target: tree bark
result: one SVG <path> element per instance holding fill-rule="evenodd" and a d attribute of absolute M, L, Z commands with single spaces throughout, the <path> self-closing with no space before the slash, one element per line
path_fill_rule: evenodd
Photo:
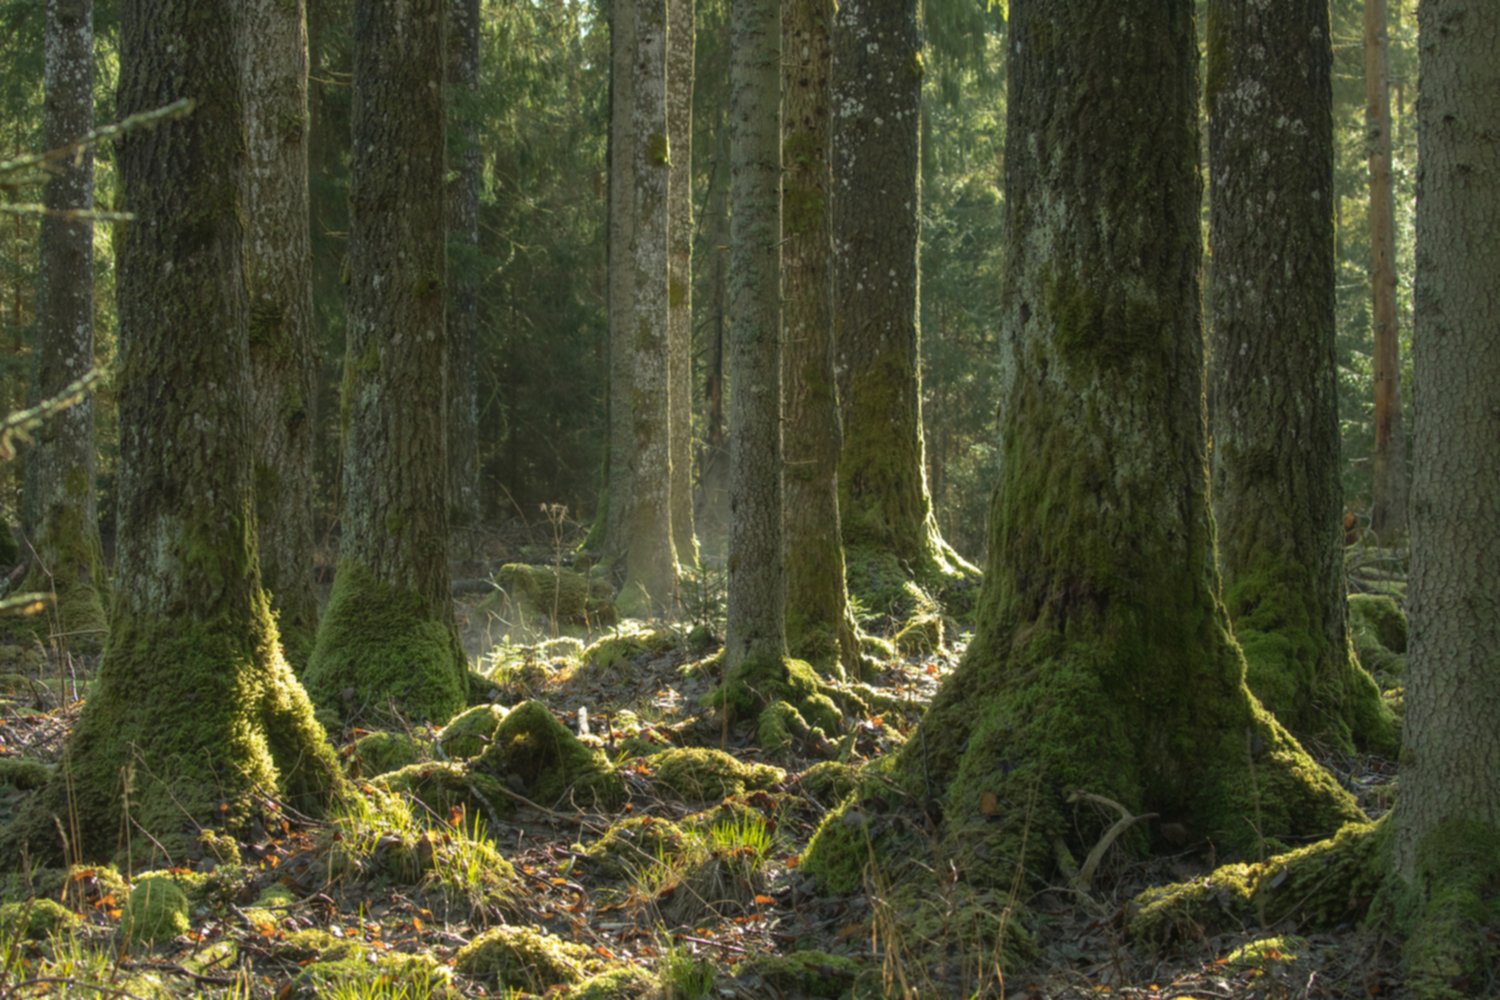
<path fill-rule="evenodd" d="M 1268 709 L 1297 736 L 1351 751 L 1355 745 L 1394 751 L 1395 723 L 1375 684 L 1353 658 L 1347 632 L 1341 517 L 1343 512 L 1336 387 L 1331 50 L 1327 0 L 1300 0 L 1271 12 L 1252 0 L 1211 0 L 1208 9 L 1208 82 L 1211 236 L 1213 501 L 1226 606 L 1246 658 L 1249 685 Z"/>
<path fill-rule="evenodd" d="M 846 585 L 838 503 L 838 463 L 842 439 L 835 381 L 833 330 L 830 142 L 830 30 L 834 5 L 832 0 L 798 0 L 783 7 L 783 142 L 782 239 L 784 439 L 784 543 L 786 574 L 786 627 L 789 653 L 823 670 L 858 672 L 859 651 Z"/>
<path fill-rule="evenodd" d="M 247 153 L 245 278 L 249 297 L 250 395 L 261 572 L 289 662 L 302 671 L 316 633 L 318 609 L 313 580 L 317 357 L 313 337 L 308 181 L 307 39 L 304 3 L 281 0 L 245 0 L 240 55 L 244 88 Z"/>
<path fill-rule="evenodd" d="M 111 613 L 110 638 L 97 681 L 67 746 L 69 778 L 42 795 L 18 838 L 31 829 L 31 856 L 107 857 L 119 847 L 142 859 L 164 847 L 176 864 L 200 851 L 198 831 L 208 827 L 242 833 L 264 815 L 269 792 L 303 810 L 314 810 L 342 783 L 336 761 L 284 657 L 258 572 L 248 410 L 249 363 L 240 217 L 245 153 L 240 87 L 233 44 L 240 8 L 226 0 L 127 0 L 121 6 L 120 115 L 144 112 L 191 94 L 196 109 L 187 117 L 128 133 L 120 142 L 118 160 L 125 202 L 135 218 L 120 233 L 118 286 L 121 342 L 118 585 Z M 61 850 L 47 812 L 61 816 L 71 844 Z"/>
<path fill-rule="evenodd" d="M 838 5 L 833 27 L 833 211 L 836 345 L 843 437 L 839 476 L 843 539 L 850 552 L 850 587 L 864 599 L 884 605 L 890 577 L 912 579 L 937 590 L 978 573 L 940 539 L 926 483 L 921 405 L 918 289 L 920 96 L 923 75 L 916 0 L 846 0 Z"/>
<path fill-rule="evenodd" d="M 455 168 L 448 192 L 449 283 L 447 321 L 449 351 L 448 378 L 448 500 L 451 523 L 456 526 L 474 525 L 482 515 L 479 473 L 478 375 L 477 368 L 479 327 L 479 197 L 484 167 L 477 122 L 481 60 L 480 31 L 480 0 L 448 0 L 447 75 Z"/>
<path fill-rule="evenodd" d="M 1500 8 L 1472 0 L 1423 0 L 1418 9 L 1421 45 L 1418 150 L 1413 481 L 1411 513 L 1410 642 L 1400 797 L 1395 808 L 1394 868 L 1414 918 L 1404 953 L 1410 985 L 1422 995 L 1480 995 L 1495 974 L 1477 967 L 1495 953 L 1484 937 L 1500 914 L 1493 891 L 1500 869 L 1500 677 L 1495 665 L 1500 645 L 1500 605 L 1492 574 L 1500 554 L 1500 507 L 1494 500 L 1500 481 L 1500 414 L 1493 391 L 1500 374 L 1500 299 L 1494 281 L 1500 262 L 1493 236 L 1500 228 L 1500 105 L 1493 97 L 1500 92 Z"/>
<path fill-rule="evenodd" d="M 1002 290 L 1000 482 L 989 518 L 989 562 L 975 638 L 892 769 L 907 804 L 941 825 L 943 864 L 972 885 L 1009 886 L 1020 871 L 1041 880 L 1057 867 L 1058 847 L 1090 849 L 1116 817 L 1074 806 L 1076 789 L 1113 799 L 1136 815 L 1149 811 L 1230 852 L 1255 852 L 1264 838 L 1330 830 L 1359 814 L 1351 799 L 1258 704 L 1244 685 L 1244 665 L 1219 600 L 1209 508 L 1198 275 L 1200 249 L 1196 50 L 1192 0 L 1012 0 L 1005 194 L 1008 268 Z M 836 888 L 856 886 L 871 846 L 897 860 L 918 850 L 897 824 L 870 825 L 878 807 L 855 806 L 824 824 L 801 866 Z M 871 784 L 866 799 L 895 795 Z"/>
<path fill-rule="evenodd" d="M 30 506 L 36 517 L 34 543 L 37 560 L 22 590 L 53 593 L 56 597 L 45 622 L 62 646 L 87 653 L 100 650 L 108 625 L 100 593 L 105 582 L 95 496 L 95 423 L 92 397 L 87 395 L 43 424 L 28 455 Z M 69 214 L 93 209 L 93 154 L 89 148 L 57 158 L 42 194 L 48 214 L 41 220 L 37 315 L 39 348 L 36 393 L 39 400 L 56 396 L 94 366 L 93 223 L 86 218 L 71 218 Z M 59 149 L 87 134 L 93 128 L 93 0 L 49 0 L 46 6 L 43 141 L 48 150 Z"/>
<path fill-rule="evenodd" d="M 729 364 L 734 384 L 730 402 L 730 502 L 727 629 L 724 657 L 726 672 L 782 660 L 786 653 L 782 536 L 780 175 L 781 169 L 779 113 L 781 17 L 779 0 L 731 0 L 731 241 L 729 275 Z"/>
<path fill-rule="evenodd" d="M 1369 150 L 1372 319 L 1373 323 L 1375 452 L 1373 466 L 1371 528 L 1384 543 L 1404 541 L 1406 533 L 1408 483 L 1400 392 L 1400 366 L 1397 311 L 1391 123 L 1388 72 L 1388 37 L 1385 0 L 1365 0 L 1364 27 L 1366 121 Z"/>
<path fill-rule="evenodd" d="M 443 722 L 466 703 L 466 666 L 452 614 L 447 556 L 446 447 L 445 205 L 444 0 L 361 0 L 356 4 L 348 337 L 343 386 L 344 456 L 342 535 L 336 579 L 307 672 L 308 686 L 321 705 L 336 710 L 348 722 L 392 718 Z"/>
<path fill-rule="evenodd" d="M 698 566 L 698 542 L 695 534 L 693 477 L 692 306 L 693 180 L 692 148 L 695 41 L 695 0 L 669 0 L 667 36 L 667 127 L 670 155 L 668 187 L 668 302 L 669 424 L 671 475 L 671 517 L 674 542 L 679 562 L 685 567 Z"/>
<path fill-rule="evenodd" d="M 614 0 L 610 6 L 610 75 L 608 271 L 607 305 L 609 336 L 609 432 L 603 538 L 599 554 L 609 566 L 622 567 L 626 557 L 628 536 L 626 526 L 633 492 L 634 444 L 633 410 L 631 405 L 634 286 L 633 246 L 634 242 L 634 186 L 635 140 L 633 132 L 633 97 L 637 0 Z"/>

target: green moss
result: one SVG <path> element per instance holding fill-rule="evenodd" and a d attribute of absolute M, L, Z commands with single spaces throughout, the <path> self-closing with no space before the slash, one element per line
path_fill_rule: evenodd
<path fill-rule="evenodd" d="M 608 970 L 585 980 L 566 995 L 570 1000 L 648 1000 L 661 995 L 655 978 L 639 967 L 623 966 Z"/>
<path fill-rule="evenodd" d="M 1306 945 L 1306 939 L 1293 935 L 1277 935 L 1258 939 L 1237 947 L 1225 957 L 1224 963 L 1232 968 L 1268 970 L 1278 965 L 1293 963 L 1297 960 L 1301 951 Z"/>
<path fill-rule="evenodd" d="M 0 905 L 0 940 L 13 941 L 19 938 L 34 941 L 42 941 L 51 936 L 71 930 L 79 924 L 79 917 L 70 910 L 51 899 L 38 898 L 22 902 L 13 902 Z"/>
<path fill-rule="evenodd" d="M 653 755 L 645 760 L 653 768 L 655 785 L 687 802 L 707 803 L 733 795 L 743 795 L 747 790 L 772 788 L 786 778 L 782 769 L 768 765 L 744 763 L 722 750 L 707 748 L 672 748 Z"/>
<path fill-rule="evenodd" d="M 360 737 L 350 748 L 348 758 L 348 769 L 351 777 L 369 778 L 406 767 L 419 761 L 423 753 L 423 746 L 409 734 L 398 732 L 375 731 Z"/>
<path fill-rule="evenodd" d="M 759 955 L 749 958 L 736 967 L 735 981 L 758 991 L 779 995 L 834 1000 L 846 996 L 863 968 L 859 962 L 846 956 L 834 955 L 819 951 L 796 951 L 783 955 Z"/>
<path fill-rule="evenodd" d="M 503 795 L 493 775 L 475 771 L 459 763 L 433 761 L 416 764 L 380 775 L 371 782 L 372 786 L 386 792 L 408 796 L 420 803 L 430 816 L 446 821 L 455 809 L 460 809 L 469 815 L 485 816 L 490 807 L 508 813 L 514 808 L 511 800 Z"/>
<path fill-rule="evenodd" d="M 904 853 L 896 849 L 891 837 L 892 827 L 873 822 L 872 817 L 889 813 L 907 798 L 895 782 L 895 757 L 879 758 L 855 776 L 855 785 L 848 797 L 824 817 L 801 857 L 799 871 L 813 877 L 824 890 L 845 895 L 860 889 L 872 862 L 882 865 Z"/>
<path fill-rule="evenodd" d="M 709 697 L 709 704 L 725 709 L 732 720 L 759 718 L 764 708 L 783 701 L 794 708 L 810 729 L 819 731 L 825 736 L 836 734 L 842 727 L 844 717 L 828 693 L 829 689 L 807 661 L 788 658 L 752 658 L 744 660 Z"/>
<path fill-rule="evenodd" d="M 1386 595 L 1355 594 L 1349 596 L 1349 628 L 1351 641 L 1362 666 L 1385 687 L 1400 684 L 1406 675 L 1407 624 L 1405 616 L 1394 599 Z"/>
<path fill-rule="evenodd" d="M 795 778 L 796 786 L 803 794 L 816 803 L 825 807 L 835 807 L 854 791 L 858 784 L 857 769 L 851 765 L 836 761 L 826 761 L 813 765 Z"/>
<path fill-rule="evenodd" d="M 330 995 L 337 990 L 354 991 L 361 997 L 400 1000 L 411 998 L 460 996 L 451 984 L 451 973 L 431 956 L 424 954 L 384 953 L 371 957 L 361 949 L 353 949 L 347 954 L 313 962 L 303 967 L 296 980 L 298 987 L 316 996 Z"/>
<path fill-rule="evenodd" d="M 648 163 L 665 166 L 670 163 L 669 139 L 665 133 L 653 132 L 647 138 L 647 145 L 646 152 Z"/>
<path fill-rule="evenodd" d="M 1405 940 L 1401 953 L 1410 995 L 1430 1000 L 1451 1000 L 1489 994 L 1500 966 L 1500 943 L 1493 932 L 1500 923 L 1500 833 L 1493 825 L 1460 819 L 1441 826 L 1418 843 L 1413 882 L 1405 883 L 1398 874 L 1391 874 L 1378 910 L 1389 910 Z"/>
<path fill-rule="evenodd" d="M 56 770 L 54 766 L 25 757 L 0 757 L 0 784 L 22 791 L 32 791 L 42 788 L 54 775 Z"/>
<path fill-rule="evenodd" d="M 501 705 L 486 704 L 473 707 L 453 718 L 437 735 L 438 746 L 449 758 L 460 759 L 476 757 L 489 745 L 507 710 Z"/>
<path fill-rule="evenodd" d="M 121 937 L 128 945 L 153 944 L 165 941 L 186 933 L 189 928 L 189 898 L 171 877 L 162 875 L 144 877 L 136 881 L 124 906 L 120 926 Z"/>
<path fill-rule="evenodd" d="M 934 614 L 927 614 L 914 617 L 906 622 L 897 633 L 893 641 L 896 648 L 903 656 L 912 657 L 927 656 L 941 651 L 944 644 L 944 630 L 941 616 Z"/>
<path fill-rule="evenodd" d="M 44 639 L 56 637 L 62 646 L 75 652 L 96 653 L 102 649 L 109 625 L 103 597 L 106 574 L 97 528 L 84 522 L 84 505 L 76 502 L 55 504 L 48 512 L 37 532 L 36 546 L 47 568 L 35 564 L 19 587 L 21 592 L 53 593 L 53 599 L 45 612 L 31 617 L 30 623 Z M 75 467 L 70 473 L 66 488 L 71 495 L 81 476 L 86 493 L 87 477 L 83 470 Z"/>
<path fill-rule="evenodd" d="M 384 584 L 356 562 L 342 559 L 305 676 L 308 690 L 320 707 L 335 710 L 344 722 L 379 723 L 398 720 L 410 722 L 447 720 L 467 705 L 467 663 L 450 615 L 414 592 Z"/>
<path fill-rule="evenodd" d="M 614 604 L 614 594 L 607 582 L 567 569 L 518 563 L 510 563 L 501 567 L 495 578 L 501 600 L 508 600 L 512 608 L 535 619 L 548 621 L 557 625 L 606 626 L 615 624 L 620 618 Z"/>
<path fill-rule="evenodd" d="M 501 991 L 522 990 L 534 993 L 544 993 L 554 987 L 578 984 L 594 964 L 593 953 L 587 946 L 565 941 L 543 931 L 529 927 L 508 926 L 494 928 L 475 938 L 454 955 L 454 967 L 461 973 L 479 980 L 489 988 Z"/>
<path fill-rule="evenodd" d="M 586 667 L 604 670 L 626 667 L 643 656 L 659 657 L 675 648 L 676 638 L 670 631 L 651 629 L 640 625 L 628 623 L 622 627 L 599 639 L 583 650 L 581 660 Z"/>
<path fill-rule="evenodd" d="M 580 806 L 612 808 L 625 799 L 625 784 L 602 754 L 589 748 L 555 718 L 545 704 L 531 700 L 514 708 L 499 725 L 489 746 L 471 765 L 475 770 L 492 775 L 514 787 L 540 805 L 551 807 L 571 801 Z"/>
<path fill-rule="evenodd" d="M 758 720 L 757 736 L 760 747 L 769 755 L 778 756 L 786 754 L 795 747 L 797 733 L 808 728 L 806 722 L 794 706 L 784 700 L 778 700 L 763 708 Z"/>
<path fill-rule="evenodd" d="M 672 858 L 683 850 L 686 841 L 683 829 L 671 820 L 648 816 L 637 816 L 624 819 L 612 825 L 603 836 L 583 849 L 586 867 L 605 877 L 624 878 L 650 864 Z"/>

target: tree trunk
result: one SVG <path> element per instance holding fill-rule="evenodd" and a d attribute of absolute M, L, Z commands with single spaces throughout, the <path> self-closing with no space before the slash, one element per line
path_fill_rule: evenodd
<path fill-rule="evenodd" d="M 891 777 L 941 827 L 943 850 L 958 879 L 986 886 L 1010 886 L 1020 870 L 1041 880 L 1057 867 L 1060 847 L 1088 850 L 1118 817 L 1075 805 L 1074 790 L 1107 796 L 1137 815 L 1148 811 L 1230 852 L 1255 852 L 1264 838 L 1328 831 L 1359 814 L 1351 799 L 1261 707 L 1244 686 L 1244 667 L 1219 599 L 1209 509 L 1198 276 L 1200 245 L 1196 54 L 1192 0 L 1013 0 L 1011 8 L 1005 199 L 1008 267 L 1002 293 L 1001 481 L 991 511 L 986 579 L 974 640 L 897 761 Z M 803 867 L 839 889 L 857 886 L 872 836 L 889 859 L 913 853 L 900 824 L 870 825 L 875 808 L 857 808 L 827 822 L 803 858 Z M 893 795 L 872 784 L 866 798 Z"/>
<path fill-rule="evenodd" d="M 670 154 L 668 198 L 668 303 L 669 423 L 671 475 L 671 522 L 678 560 L 686 567 L 698 566 L 698 545 L 694 525 L 692 422 L 693 412 L 692 371 L 692 258 L 693 228 L 692 111 L 695 47 L 695 0 L 669 0 L 667 38 L 667 126 Z"/>
<path fill-rule="evenodd" d="M 636 0 L 631 116 L 633 203 L 631 214 L 632 319 L 628 342 L 630 387 L 624 395 L 630 416 L 630 492 L 610 499 L 623 505 L 621 527 L 625 534 L 624 583 L 619 600 L 623 612 L 668 610 L 677 604 L 677 564 L 672 525 L 668 324 L 668 185 L 670 153 L 667 130 L 666 69 L 666 0 Z"/>
<path fill-rule="evenodd" d="M 129 0 L 121 5 L 121 74 L 118 103 L 121 116 L 144 112 L 191 94 L 196 110 L 185 118 L 130 132 L 119 142 L 119 165 L 125 203 L 136 218 L 120 233 L 118 279 L 121 344 L 118 584 L 111 613 L 110 640 L 97 681 L 68 744 L 69 778 L 41 797 L 33 812 L 31 856 L 106 857 L 121 846 L 139 859 L 165 849 L 177 864 L 199 852 L 198 831 L 208 826 L 246 834 L 272 792 L 301 810 L 314 810 L 341 783 L 338 766 L 306 698 L 283 657 L 257 564 L 248 404 L 249 364 L 240 211 L 245 152 L 240 87 L 233 44 L 240 8 L 227 0 Z M 72 843 L 59 851 L 47 810 L 54 809 Z"/>
<path fill-rule="evenodd" d="M 850 553 L 850 586 L 880 611 L 889 602 L 889 579 L 913 579 L 938 590 L 978 572 L 942 542 L 933 514 L 925 477 L 919 362 L 918 286 L 920 93 L 923 75 L 916 0 L 846 0 L 838 5 L 833 27 L 833 218 L 838 391 L 843 417 L 842 455 L 838 472 L 843 538 Z"/>
<path fill-rule="evenodd" d="M 1336 389 L 1331 51 L 1327 0 L 1301 0 L 1272 14 L 1250 0 L 1211 0 L 1208 10 L 1208 81 L 1211 235 L 1213 497 L 1225 602 L 1246 659 L 1248 685 L 1292 733 L 1348 751 L 1355 745 L 1394 750 L 1395 723 L 1375 684 L 1353 658 L 1347 632 L 1341 517 L 1343 512 Z"/>
<path fill-rule="evenodd" d="M 731 231 L 729 275 L 729 364 L 734 384 L 730 400 L 730 496 L 728 606 L 724 664 L 727 672 L 771 662 L 780 663 L 786 652 L 782 539 L 780 174 L 781 170 L 779 113 L 781 17 L 779 0 L 732 0 L 730 19 L 731 41 Z"/>
<path fill-rule="evenodd" d="M 610 113 L 608 155 L 608 228 L 609 430 L 603 540 L 599 547 L 602 561 L 614 568 L 624 565 L 628 540 L 626 525 L 633 489 L 634 428 L 631 402 L 634 283 L 634 186 L 635 140 L 633 134 L 633 100 L 637 0 L 612 0 L 610 7 Z"/>
<path fill-rule="evenodd" d="M 1492 574 L 1500 558 L 1500 506 L 1494 501 L 1500 482 L 1500 413 L 1493 393 L 1500 376 L 1500 302 L 1493 290 L 1500 257 L 1493 235 L 1500 230 L 1500 106 L 1493 98 L 1500 89 L 1500 7 L 1475 0 L 1423 0 L 1418 9 L 1421 41 L 1414 384 L 1416 408 L 1411 516 L 1412 567 L 1408 593 L 1411 633 L 1400 794 L 1395 809 L 1395 870 L 1415 919 L 1405 951 L 1410 985 L 1422 995 L 1479 996 L 1494 979 L 1493 929 L 1500 914 L 1494 888 L 1500 881 L 1500 675 L 1495 666 L 1500 646 L 1500 604 Z"/>
<path fill-rule="evenodd" d="M 783 7 L 783 141 L 782 242 L 784 430 L 784 543 L 786 574 L 786 627 L 789 652 L 823 670 L 858 672 L 858 645 L 847 593 L 839 519 L 837 474 L 842 435 L 835 384 L 830 216 L 830 29 L 834 5 L 832 0 L 800 0 Z"/>
<path fill-rule="evenodd" d="M 346 722 L 389 719 L 444 721 L 466 703 L 466 665 L 452 615 L 447 556 L 445 347 L 444 38 L 445 0 L 361 0 L 356 4 L 348 339 L 343 385 L 344 467 L 341 550 L 335 582 L 308 669 L 308 686 L 321 705 L 336 710 Z"/>
<path fill-rule="evenodd" d="M 317 359 L 313 336 L 308 190 L 307 43 L 304 5 L 283 0 L 246 0 L 240 53 L 245 99 L 247 151 L 245 279 L 249 297 L 250 395 L 261 572 L 289 662 L 300 672 L 304 667 L 316 632 L 318 607 L 313 582 Z"/>
<path fill-rule="evenodd" d="M 699 462 L 701 482 L 695 517 L 700 542 L 713 559 L 725 559 L 728 528 L 728 441 L 725 415 L 726 349 L 728 310 L 729 217 L 728 202 L 729 176 L 729 129 L 724 125 L 716 137 L 716 152 L 710 176 L 706 210 L 709 218 L 710 276 L 709 281 L 712 294 L 709 315 L 709 341 L 705 380 L 705 427 L 703 449 Z"/>
<path fill-rule="evenodd" d="M 1385 0 L 1365 0 L 1364 15 L 1365 86 L 1370 190 L 1371 275 L 1375 390 L 1374 413 L 1376 437 L 1373 467 L 1371 528 L 1384 544 L 1404 540 L 1406 532 L 1408 486 L 1400 393 L 1400 366 L 1397 312 L 1391 124 L 1388 73 L 1388 38 Z"/>
<path fill-rule="evenodd" d="M 35 513 L 36 562 L 21 590 L 56 594 L 46 622 L 63 647 L 85 652 L 99 651 L 108 625 L 100 593 L 104 580 L 95 495 L 95 434 L 93 400 L 87 395 L 43 424 L 27 457 L 31 465 L 29 506 Z M 40 224 L 38 316 L 39 359 L 36 390 L 39 400 L 57 395 L 93 367 L 94 345 L 93 224 L 87 219 L 69 218 L 67 213 L 93 209 L 93 151 L 84 148 L 54 162 L 42 196 L 48 212 Z M 89 133 L 93 125 L 93 0 L 51 0 L 46 4 L 44 142 L 48 150 L 59 149 Z"/>
<path fill-rule="evenodd" d="M 449 283 L 447 311 L 448 353 L 448 502 L 451 522 L 457 526 L 473 526 L 481 516 L 479 472 L 478 377 L 477 369 L 479 326 L 479 199 L 483 170 L 483 154 L 479 144 L 478 115 L 481 52 L 480 41 L 480 0 L 448 0 L 447 83 L 454 142 L 451 151 L 455 166 L 448 193 Z"/>

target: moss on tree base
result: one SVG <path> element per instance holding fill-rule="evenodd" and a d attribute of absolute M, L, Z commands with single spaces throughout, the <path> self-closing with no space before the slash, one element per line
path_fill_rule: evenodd
<path fill-rule="evenodd" d="M 339 565 L 334 585 L 307 668 L 305 683 L 319 710 L 333 710 L 344 723 L 379 724 L 390 722 L 444 722 L 468 705 L 467 663 L 452 621 L 417 593 L 385 585 L 361 565 L 345 559 Z"/>
<path fill-rule="evenodd" d="M 765 748 L 776 753 L 784 750 L 794 738 L 807 737 L 825 739 L 839 732 L 843 725 L 843 716 L 824 682 L 806 661 L 787 658 L 750 657 L 741 662 L 709 696 L 709 704 L 726 712 L 732 722 L 754 719 L 758 721 L 762 738 L 771 741 Z"/>
<path fill-rule="evenodd" d="M 1495 934 L 1500 925 L 1500 828 L 1475 821 L 1453 821 L 1435 830 L 1417 845 L 1415 878 L 1409 883 L 1393 873 L 1375 912 L 1380 916 L 1388 912 L 1404 939 L 1402 954 L 1409 994 L 1421 1000 L 1459 1000 L 1489 993 L 1500 970 L 1500 941 Z"/>

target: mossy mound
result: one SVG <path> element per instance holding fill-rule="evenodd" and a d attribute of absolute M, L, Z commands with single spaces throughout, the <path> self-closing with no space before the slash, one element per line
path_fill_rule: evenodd
<path fill-rule="evenodd" d="M 663 995 L 656 978 L 641 968 L 632 966 L 622 966 L 611 969 L 588 978 L 567 994 L 569 1000 L 653 1000 Z"/>
<path fill-rule="evenodd" d="M 1277 935 L 1257 939 L 1237 947 L 1224 958 L 1223 963 L 1231 968 L 1267 970 L 1279 965 L 1295 962 L 1306 943 L 1305 939 L 1292 935 Z"/>
<path fill-rule="evenodd" d="M 507 712 L 503 706 L 490 704 L 472 707 L 452 719 L 437 735 L 437 744 L 448 758 L 464 759 L 479 756 L 490 743 Z"/>
<path fill-rule="evenodd" d="M 656 786 L 689 803 L 709 803 L 734 795 L 742 795 L 751 789 L 769 789 L 786 779 L 785 770 L 770 765 L 748 764 L 721 750 L 709 748 L 672 748 L 652 755 L 645 760 L 653 769 Z"/>
<path fill-rule="evenodd" d="M 486 815 L 490 808 L 510 812 L 511 804 L 499 789 L 497 780 L 491 775 L 473 770 L 460 763 L 432 761 L 416 764 L 380 775 L 371 781 L 371 785 L 380 791 L 409 797 L 419 804 L 431 817 L 445 821 L 458 809 L 469 815 Z"/>
<path fill-rule="evenodd" d="M 597 640 L 582 651 L 581 660 L 585 667 L 597 669 L 607 669 L 623 667 L 643 657 L 661 657 L 676 648 L 678 641 L 677 636 L 669 630 L 648 628 L 642 625 L 628 623 L 619 629 Z"/>
<path fill-rule="evenodd" d="M 849 957 L 809 950 L 796 951 L 781 955 L 760 955 L 749 958 L 736 967 L 734 982 L 741 992 L 748 991 L 755 995 L 790 996 L 836 1000 L 849 994 L 863 968 L 859 962 Z"/>
<path fill-rule="evenodd" d="M 843 716 L 824 683 L 806 661 L 788 658 L 748 658 L 732 671 L 721 686 L 709 694 L 708 703 L 727 712 L 732 721 L 755 719 L 759 722 L 762 711 L 778 702 L 784 702 L 794 710 L 809 732 L 815 730 L 824 738 L 837 734 L 843 726 Z M 790 715 L 778 708 L 778 717 L 764 735 L 778 742 L 783 738 L 775 724 L 797 726 Z"/>
<path fill-rule="evenodd" d="M 305 965 L 294 982 L 294 989 L 299 996 L 319 997 L 331 994 L 397 998 L 419 997 L 448 998 L 462 995 L 453 987 L 451 972 L 428 954 L 385 953 L 372 957 L 361 949 L 351 949 L 339 957 L 326 957 Z"/>
<path fill-rule="evenodd" d="M 648 865 L 667 860 L 680 853 L 686 845 L 686 834 L 678 824 L 670 820 L 647 816 L 628 817 L 614 824 L 597 840 L 583 849 L 585 867 L 606 878 L 624 878 Z"/>
<path fill-rule="evenodd" d="M 577 985 L 597 964 L 591 949 L 584 945 L 566 941 L 532 927 L 504 926 L 486 931 L 461 948 L 454 957 L 454 966 L 458 972 L 481 981 L 488 988 L 502 991 L 517 990 L 540 994 L 558 986 Z"/>
<path fill-rule="evenodd" d="M 550 807 L 569 801 L 584 807 L 612 808 L 624 801 L 626 794 L 624 782 L 601 752 L 590 749 L 554 717 L 547 705 L 532 700 L 515 707 L 500 723 L 489 746 L 470 765 L 476 771 L 495 776 L 542 806 Z"/>
<path fill-rule="evenodd" d="M 169 940 L 189 930 L 189 897 L 171 876 L 152 874 L 136 881 L 123 908 L 120 926 L 120 936 L 128 945 L 153 944 Z"/>
<path fill-rule="evenodd" d="M 929 656 L 943 649 L 945 637 L 943 621 L 939 614 L 930 613 L 915 616 L 906 621 L 893 638 L 893 644 L 900 654 L 907 657 Z"/>
<path fill-rule="evenodd" d="M 78 925 L 79 917 L 70 910 L 53 900 L 45 898 L 37 898 L 29 901 L 0 904 L 0 938 L 10 942 L 19 939 L 39 941 L 72 929 Z"/>
<path fill-rule="evenodd" d="M 1354 594 L 1349 597 L 1349 634 L 1361 664 L 1384 688 L 1400 684 L 1406 676 L 1408 631 L 1406 616 L 1391 596 L 1373 594 Z"/>
<path fill-rule="evenodd" d="M 431 722 L 447 720 L 468 705 L 468 668 L 450 612 L 412 591 L 382 583 L 365 567 L 346 559 L 339 563 L 333 587 L 304 676 L 307 690 L 321 709 L 335 710 L 343 722 L 378 725 L 392 721 Z"/>
<path fill-rule="evenodd" d="M 830 892 L 844 894 L 860 889 L 876 848 L 877 832 L 869 814 L 887 812 L 903 804 L 905 796 L 896 787 L 892 774 L 896 760 L 893 756 L 878 759 L 855 774 L 855 787 L 839 806 L 825 815 L 801 857 L 799 871 L 814 877 L 822 888 Z"/>
<path fill-rule="evenodd" d="M 401 732 L 376 731 L 363 735 L 348 748 L 346 762 L 349 775 L 356 778 L 370 778 L 407 767 L 418 762 L 423 755 L 425 747 L 412 736 Z"/>
<path fill-rule="evenodd" d="M 0 757 L 0 786 L 8 786 L 20 791 L 32 791 L 42 788 L 54 775 L 57 769 L 52 765 L 25 757 Z"/>
<path fill-rule="evenodd" d="M 838 761 L 825 761 L 814 765 L 801 773 L 795 779 L 797 789 L 816 804 L 831 808 L 839 804 L 854 791 L 858 783 L 857 768 Z"/>
<path fill-rule="evenodd" d="M 603 580 L 567 569 L 512 562 L 501 567 L 494 580 L 498 588 L 498 603 L 508 602 L 521 615 L 548 621 L 556 625 L 607 626 L 614 624 L 620 619 L 615 607 L 613 589 Z M 486 606 L 497 599 L 486 600 Z"/>

